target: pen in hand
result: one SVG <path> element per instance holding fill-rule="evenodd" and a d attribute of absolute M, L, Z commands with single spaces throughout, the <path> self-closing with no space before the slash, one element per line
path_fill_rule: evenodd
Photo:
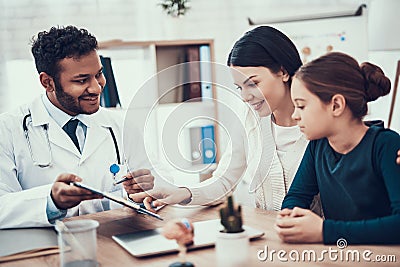
<path fill-rule="evenodd" d="M 129 178 L 125 176 L 123 178 L 117 181 L 113 181 L 115 182 L 112 184 L 116 185 L 124 182 L 134 178 L 135 177 Z M 127 167 L 127 169 L 128 173 L 132 173 L 131 170 L 130 170 L 128 165 L 126 161 L 125 164 Z M 110 170 L 111 172 L 111 169 Z"/>
<path fill-rule="evenodd" d="M 119 180 L 114 182 L 114 186 L 115 185 L 122 183 L 131 179 L 134 179 L 132 178 L 125 177 Z"/>

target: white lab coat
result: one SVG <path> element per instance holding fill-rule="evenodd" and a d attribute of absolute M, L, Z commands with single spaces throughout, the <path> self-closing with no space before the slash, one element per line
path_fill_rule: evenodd
<path fill-rule="evenodd" d="M 118 118 L 114 113 L 102 108 L 91 116 L 91 122 L 87 129 L 85 145 L 81 155 L 68 136 L 62 129 L 49 115 L 40 97 L 30 104 L 19 108 L 18 110 L 0 115 L 0 228 L 43 226 L 49 225 L 46 213 L 47 197 L 50 193 L 51 187 L 56 178 L 63 173 L 73 173 L 81 177 L 84 183 L 98 189 L 109 192 L 117 190 L 116 193 L 122 194 L 122 186 L 114 187 L 112 176 L 109 170 L 111 164 L 116 163 L 117 159 L 114 143 L 108 127 L 112 127 L 116 137 L 122 161 L 123 160 L 124 150 L 122 143 L 122 118 Z M 131 128 L 129 133 L 135 142 L 130 142 L 130 149 L 135 152 L 130 155 L 129 161 L 135 162 L 135 167 L 150 168 L 144 149 L 142 135 Z M 110 208 L 110 203 L 107 199 L 84 201 L 78 206 L 68 210 L 67 216 L 72 216 L 102 211 Z M 30 112 L 32 117 L 27 119 L 29 137 L 35 161 L 47 163 L 50 159 L 50 153 L 42 124 L 48 124 L 48 133 L 52 154 L 51 167 L 43 168 L 34 165 L 28 147 L 27 141 L 24 134 L 22 125 L 24 116 Z"/>

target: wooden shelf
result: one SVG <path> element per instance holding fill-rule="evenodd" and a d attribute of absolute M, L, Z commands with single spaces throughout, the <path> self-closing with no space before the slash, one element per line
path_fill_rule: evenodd
<path fill-rule="evenodd" d="M 100 50 L 110 57 L 116 56 L 118 59 L 113 62 L 123 61 L 123 68 L 119 67 L 122 73 L 119 88 L 125 88 L 120 91 L 125 92 L 125 96 L 129 95 L 128 90 L 135 92 L 133 88 L 140 88 L 140 84 L 153 75 L 170 67 L 186 62 L 187 50 L 192 49 L 191 45 L 200 47 L 205 45 L 209 47 L 209 59 L 204 61 L 214 61 L 214 41 L 210 39 L 168 40 L 158 40 L 130 41 L 119 39 L 114 39 L 101 42 L 98 45 Z M 152 124 L 155 128 L 154 137 L 159 144 L 160 140 L 161 129 L 160 124 L 164 113 L 180 105 L 185 115 L 193 114 L 193 117 L 204 114 L 211 118 L 217 119 L 217 106 L 214 101 L 204 101 L 182 102 L 188 100 L 176 95 L 167 96 L 164 91 L 164 85 L 167 87 L 172 79 L 177 79 L 177 83 L 173 80 L 171 84 L 179 84 L 173 93 L 183 92 L 183 85 L 188 83 L 181 83 L 182 76 L 187 74 L 177 72 L 177 75 L 168 75 L 168 82 L 157 80 L 156 85 L 157 92 L 149 91 L 148 99 L 153 100 L 158 99 L 161 95 L 166 100 L 158 106 L 157 115 Z M 218 124 L 210 122 L 214 127 L 214 135 L 216 146 L 215 150 L 216 154 L 216 161 L 219 162 L 219 143 Z M 148 109 L 145 102 L 141 107 L 136 106 L 134 111 L 140 114 Z M 199 170 L 199 175 L 206 175 L 200 171 L 204 166 L 187 166 L 192 170 Z M 213 97 L 216 98 L 216 89 L 214 84 L 210 83 Z M 132 81 L 132 77 L 125 72 L 136 72 L 135 81 Z M 211 65 L 211 78 L 215 76 L 214 69 Z M 159 153 L 155 145 L 155 153 Z M 133 63 L 128 63 L 131 59 Z M 199 60 L 193 60 L 194 63 Z M 184 172 L 178 175 L 184 175 Z M 136 80 L 136 84 L 132 85 Z M 208 171 L 212 171 L 209 167 Z M 134 53 L 130 54 L 131 50 Z"/>
<path fill-rule="evenodd" d="M 171 46 L 194 45 L 208 45 L 213 46 L 213 40 L 211 39 L 203 39 L 197 40 L 199 39 L 193 40 L 194 39 L 184 40 L 170 40 L 136 41 L 124 41 L 121 39 L 112 39 L 114 40 L 102 41 L 104 42 L 99 42 L 99 49 L 112 49 L 125 47 L 146 46 L 154 45 L 159 46 Z"/>

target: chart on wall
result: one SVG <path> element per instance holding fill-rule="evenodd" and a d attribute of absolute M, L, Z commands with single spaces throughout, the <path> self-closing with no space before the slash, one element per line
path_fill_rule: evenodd
<path fill-rule="evenodd" d="M 365 14 L 358 16 L 352 16 L 316 19 L 305 19 L 301 21 L 284 22 L 269 24 L 285 33 L 295 44 L 300 54 L 303 63 L 308 62 L 328 52 L 334 51 L 343 52 L 351 55 L 359 61 L 367 61 L 368 56 L 367 15 Z"/>

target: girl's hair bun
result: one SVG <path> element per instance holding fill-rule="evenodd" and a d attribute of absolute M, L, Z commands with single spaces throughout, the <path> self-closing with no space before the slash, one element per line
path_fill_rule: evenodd
<path fill-rule="evenodd" d="M 365 91 L 368 103 L 369 102 L 376 100 L 378 97 L 386 95 L 390 92 L 391 87 L 391 83 L 389 78 L 385 76 L 385 75 L 381 68 L 375 65 L 368 62 L 365 62 L 360 65 L 361 71 L 365 79 Z"/>

